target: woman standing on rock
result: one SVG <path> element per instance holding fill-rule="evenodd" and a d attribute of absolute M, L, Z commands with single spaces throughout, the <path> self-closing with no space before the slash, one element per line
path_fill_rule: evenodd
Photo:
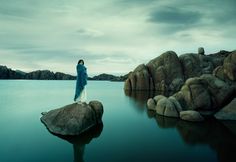
<path fill-rule="evenodd" d="M 76 88 L 75 92 L 74 101 L 78 103 L 78 104 L 86 101 L 86 93 L 85 86 L 87 83 L 87 69 L 84 65 L 84 61 L 83 60 L 79 60 L 77 66 L 76 65 L 77 75 Z"/>

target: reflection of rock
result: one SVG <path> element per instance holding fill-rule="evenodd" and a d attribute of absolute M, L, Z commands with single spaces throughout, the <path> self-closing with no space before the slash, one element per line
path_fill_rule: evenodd
<path fill-rule="evenodd" d="M 191 145 L 202 144 L 207 144 L 213 149 L 216 151 L 218 159 L 221 162 L 233 162 L 236 160 L 235 156 L 236 144 L 236 136 L 228 129 L 223 125 L 217 121 L 213 120 L 214 121 L 209 121 L 201 123 L 192 123 L 181 121 L 177 124 L 177 128 L 180 133 L 181 136 L 186 143 Z"/>
<path fill-rule="evenodd" d="M 177 122 L 178 124 L 179 119 L 177 118 L 173 118 L 167 117 L 160 115 L 156 114 L 158 115 L 154 116 L 157 123 L 158 127 L 163 128 L 172 128 L 176 127 Z"/>
<path fill-rule="evenodd" d="M 143 110 L 145 107 L 146 103 L 148 99 L 149 98 L 150 98 L 156 95 L 156 92 L 152 91 L 133 91 L 125 90 L 124 92 L 126 96 L 127 96 L 135 102 L 132 102 L 136 105 L 134 106 L 141 109 L 139 110 Z"/>
<path fill-rule="evenodd" d="M 47 113 L 41 117 L 41 121 L 43 122 L 50 132 L 57 134 L 64 135 L 78 135 L 92 127 L 102 122 L 103 107 L 101 103 L 97 101 L 91 101 L 89 104 L 85 103 L 81 104 L 74 103 L 69 105 L 64 106 L 64 107 L 52 110 Z"/>
<path fill-rule="evenodd" d="M 73 144 L 74 154 L 74 162 L 84 162 L 83 157 L 85 149 L 85 145 L 90 143 L 93 138 L 95 138 L 99 137 L 101 133 L 103 128 L 103 124 L 101 123 L 93 127 L 87 131 L 77 136 L 69 136 L 55 135 Z"/>
<path fill-rule="evenodd" d="M 227 122 L 227 128 L 225 125 L 218 121 L 213 119 L 209 119 L 203 122 L 200 122 L 196 123 L 183 121 L 176 118 L 172 118 L 156 115 L 155 119 L 156 119 L 157 123 L 160 128 L 177 128 L 177 129 L 185 143 L 189 145 L 193 145 L 204 144 L 209 145 L 212 149 L 216 151 L 218 159 L 218 161 L 223 162 L 232 162 L 236 161 L 235 153 L 236 147 L 236 136 L 235 132 L 236 124 L 235 122 Z"/>
<path fill-rule="evenodd" d="M 236 121 L 221 121 L 221 124 L 222 122 L 224 126 L 228 128 L 232 133 L 233 131 L 233 133 L 236 137 Z"/>
<path fill-rule="evenodd" d="M 216 119 L 225 120 L 236 120 L 236 98 L 235 98 L 227 105 L 214 115 L 216 118 Z"/>
<path fill-rule="evenodd" d="M 166 93 L 159 91 L 138 91 L 124 90 L 125 95 L 133 99 L 137 105 L 142 107 L 145 106 L 149 98 L 152 98 L 157 95 L 163 95 L 167 96 L 171 95 L 171 93 L 165 92 Z"/>
<path fill-rule="evenodd" d="M 199 112 L 191 110 L 187 110 L 189 111 L 181 111 L 180 113 L 180 117 L 182 120 L 191 121 L 203 121 L 204 119 Z"/>

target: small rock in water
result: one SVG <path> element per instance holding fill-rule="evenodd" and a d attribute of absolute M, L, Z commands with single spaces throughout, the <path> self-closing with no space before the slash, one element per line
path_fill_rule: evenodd
<path fill-rule="evenodd" d="M 43 122 L 50 132 L 61 135 L 78 135 L 88 130 L 92 127 L 100 123 L 102 123 L 103 107 L 102 103 L 98 101 L 91 101 L 88 105 L 87 103 L 79 104 L 75 103 L 68 105 L 64 106 L 64 107 L 52 110 L 43 115 L 41 118 L 42 124 Z"/>

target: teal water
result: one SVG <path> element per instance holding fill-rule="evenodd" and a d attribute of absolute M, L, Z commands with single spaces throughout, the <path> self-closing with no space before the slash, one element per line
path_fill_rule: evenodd
<path fill-rule="evenodd" d="M 52 81 L 6 80 L 0 80 L 0 158 L 0 162 L 71 162 L 75 161 L 96 162 L 114 162 L 165 161 L 191 161 L 201 162 L 205 161 L 209 162 L 220 161 L 236 161 L 234 157 L 234 153 L 236 149 L 236 128 L 234 123 L 227 122 L 223 123 L 211 119 L 203 123 L 191 123 L 155 115 L 151 112 L 147 111 L 145 103 L 147 99 L 152 94 L 140 93 L 123 93 L 123 82 L 89 81 L 87 87 L 88 100 L 98 100 L 102 102 L 104 107 L 103 125 L 73 140 L 68 141 L 60 138 L 49 133 L 43 124 L 40 122 L 41 112 L 60 107 L 72 103 L 74 93 L 75 81 Z"/>

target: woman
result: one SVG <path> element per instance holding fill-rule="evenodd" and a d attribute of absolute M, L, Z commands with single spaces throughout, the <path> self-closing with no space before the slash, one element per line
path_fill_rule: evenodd
<path fill-rule="evenodd" d="M 76 65 L 77 75 L 76 89 L 75 92 L 74 101 L 78 103 L 78 104 L 86 101 L 86 93 L 85 86 L 87 83 L 87 69 L 84 65 L 84 61 L 83 60 L 79 60 L 77 66 Z"/>

